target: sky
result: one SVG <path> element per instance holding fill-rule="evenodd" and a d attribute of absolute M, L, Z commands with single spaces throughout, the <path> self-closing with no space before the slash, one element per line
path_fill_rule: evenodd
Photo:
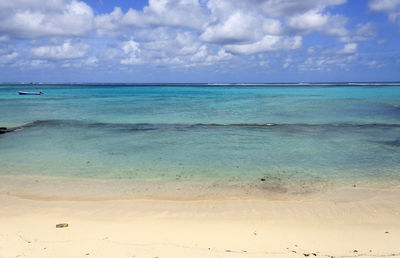
<path fill-rule="evenodd" d="M 270 82 L 377 82 L 400 81 L 400 0 L 196 0 L 12 0 L 0 0 L 0 82 L 146 82 L 255 83 Z"/>

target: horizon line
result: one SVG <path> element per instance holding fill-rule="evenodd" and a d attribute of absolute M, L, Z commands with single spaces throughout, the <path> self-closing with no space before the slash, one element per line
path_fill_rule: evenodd
<path fill-rule="evenodd" d="M 337 84 L 356 85 L 364 84 L 371 85 L 394 84 L 400 84 L 400 81 L 340 81 L 318 82 L 44 82 L 36 82 L 0 82 L 0 85 L 5 85 L 9 84 L 14 85 L 80 85 L 78 84 L 93 85 L 97 84 L 104 85 L 207 85 L 211 86 L 226 85 L 289 85 L 333 85 Z"/>

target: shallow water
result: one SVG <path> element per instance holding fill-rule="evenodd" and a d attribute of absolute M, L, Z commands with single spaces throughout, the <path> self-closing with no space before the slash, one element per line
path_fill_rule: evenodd
<path fill-rule="evenodd" d="M 223 184 L 227 181 L 254 187 L 253 182 L 266 185 L 266 189 L 287 192 L 306 192 L 332 185 L 344 185 L 361 184 L 368 186 L 381 185 L 399 185 L 400 178 L 400 86 L 345 86 L 249 87 L 218 87 L 148 86 L 144 87 L 121 85 L 1 85 L 0 90 L 0 127 L 24 126 L 12 132 L 0 135 L 0 175 L 29 175 L 77 178 L 144 180 L 158 182 L 202 182 Z M 44 91 L 44 96 L 18 96 L 17 90 Z"/>

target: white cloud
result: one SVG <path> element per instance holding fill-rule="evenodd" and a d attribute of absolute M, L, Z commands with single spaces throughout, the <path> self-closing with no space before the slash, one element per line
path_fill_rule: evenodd
<path fill-rule="evenodd" d="M 191 0 L 150 0 L 147 6 L 140 10 L 130 9 L 124 14 L 120 8 L 115 8 L 111 13 L 97 16 L 95 20 L 96 27 L 99 34 L 109 33 L 113 34 L 118 33 L 125 34 L 134 33 L 136 41 L 140 43 L 143 57 L 155 54 L 146 52 L 159 47 L 159 59 L 167 60 L 164 53 L 169 52 L 166 48 L 173 41 L 189 52 L 199 48 L 202 43 L 213 43 L 234 54 L 252 54 L 265 51 L 292 50 L 301 47 L 301 34 L 317 31 L 328 35 L 343 36 L 347 34 L 346 26 L 347 20 L 344 16 L 327 14 L 324 10 L 330 6 L 342 4 L 346 2 L 345 0 L 328 0 L 324 1 L 312 0 L 297 1 L 281 0 L 256 0 L 252 1 L 230 0 L 211 0 L 207 1 Z M 141 34 L 143 34 L 140 28 L 145 28 L 150 31 L 159 28 L 169 28 L 170 35 L 179 34 L 185 30 L 200 37 L 190 41 L 191 45 L 178 43 L 178 39 L 172 40 L 163 33 L 151 42 L 142 39 Z M 291 34 L 290 38 L 287 33 Z"/>
<path fill-rule="evenodd" d="M 376 60 L 372 60 L 366 63 L 366 64 L 369 68 L 374 69 L 378 69 L 383 67 L 386 65 L 383 63 L 381 63 Z"/>
<path fill-rule="evenodd" d="M 122 64 L 131 65 L 135 64 L 139 64 L 142 62 L 140 58 L 139 59 L 139 55 L 141 51 L 139 47 L 139 43 L 135 41 L 132 39 L 129 40 L 124 42 L 122 46 L 122 49 L 125 56 L 120 62 Z"/>
<path fill-rule="evenodd" d="M 337 68 L 346 69 L 351 61 L 347 58 L 345 58 L 342 56 L 320 56 L 312 58 L 308 58 L 303 62 L 298 65 L 298 69 L 302 71 L 332 71 L 332 70 Z"/>
<path fill-rule="evenodd" d="M 188 28 L 195 29 L 201 29 L 207 21 L 206 10 L 200 6 L 198 0 L 149 0 L 149 4 L 140 11 L 133 9 L 129 9 L 124 15 L 120 8 L 115 8 L 114 11 L 109 14 L 98 15 L 95 19 L 95 24 L 99 34 L 104 34 L 105 32 L 114 33 L 119 30 L 140 27 L 155 27 L 159 26 Z"/>
<path fill-rule="evenodd" d="M 9 41 L 9 36 L 7 35 L 1 35 L 0 38 L 0 42 L 4 42 Z"/>
<path fill-rule="evenodd" d="M 12 53 L 2 56 L 2 61 L 8 62 L 14 60 L 19 54 L 16 52 L 12 52 Z"/>
<path fill-rule="evenodd" d="M 94 15 L 92 8 L 82 0 L 22 0 L 0 1 L 0 45 L 17 45 L 0 54 L 4 59 L 32 65 L 32 57 L 36 64 L 57 65 L 75 68 L 79 67 L 103 65 L 118 67 L 122 69 L 131 69 L 128 65 L 191 66 L 230 64 L 234 65 L 248 59 L 254 64 L 267 65 L 277 64 L 285 69 L 298 67 L 300 56 L 307 53 L 313 57 L 302 64 L 304 68 L 316 68 L 345 65 L 358 54 L 358 42 L 367 41 L 377 36 L 375 25 L 370 22 L 355 25 L 354 20 L 334 11 L 336 6 L 344 4 L 347 0 L 247 0 L 150 0 L 142 10 L 129 9 L 125 11 L 116 6 L 111 12 Z M 371 10 L 383 12 L 396 17 L 400 0 L 373 0 L 369 2 Z M 313 45 L 314 38 L 308 40 L 308 34 L 315 33 L 312 37 L 331 37 L 331 45 L 325 48 Z M 298 55 L 287 54 L 292 58 L 285 57 L 284 51 L 293 51 L 301 48 L 303 40 L 307 42 L 307 49 Z M 261 54 L 268 56 L 268 62 L 262 58 L 257 58 Z M 241 54 L 251 56 L 240 59 Z M 335 44 L 344 44 L 343 49 Z M 91 49 L 91 57 L 87 56 Z M 63 59 L 58 62 L 53 59 Z"/>
<path fill-rule="evenodd" d="M 202 40 L 207 42 L 222 43 L 222 44 L 227 43 L 250 41 L 256 39 L 262 35 L 262 31 L 263 25 L 262 20 L 255 17 L 251 15 L 238 11 L 233 13 L 225 20 L 220 23 L 213 25 L 208 26 L 205 30 L 200 37 Z M 267 31 L 269 29 L 267 23 L 266 27 Z M 272 30 L 275 28 L 271 28 Z"/>
<path fill-rule="evenodd" d="M 282 33 L 283 31 L 283 29 L 280 21 L 276 19 L 271 19 L 267 18 L 263 20 L 263 32 L 273 35 L 278 35 Z"/>
<path fill-rule="evenodd" d="M 326 71 L 324 72 L 343 70 L 349 70 L 352 66 L 361 64 L 365 65 L 366 61 L 365 59 L 365 55 L 360 55 L 358 52 L 358 43 L 347 43 L 340 50 L 329 47 L 319 46 L 315 46 L 307 50 L 308 55 L 304 57 L 302 56 L 290 57 L 291 60 L 290 67 L 296 68 L 301 71 Z M 285 66 L 286 60 L 283 63 Z"/>
<path fill-rule="evenodd" d="M 195 54 L 190 57 L 190 63 L 187 64 L 187 66 L 200 65 L 210 65 L 223 61 L 227 61 L 232 59 L 233 55 L 229 53 L 224 49 L 220 49 L 216 54 L 211 54 L 208 48 L 204 45 L 202 45 Z"/>
<path fill-rule="evenodd" d="M 320 29 L 326 25 L 329 17 L 327 15 L 323 15 L 315 10 L 309 10 L 311 11 L 287 18 L 287 22 L 290 27 L 306 31 Z"/>
<path fill-rule="evenodd" d="M 124 23 L 129 25 L 148 26 L 158 25 L 165 26 L 171 26 L 195 28 L 201 28 L 205 20 L 205 16 L 204 9 L 199 4 L 198 0 L 149 0 L 149 5 L 144 8 L 142 12 L 138 12 L 133 9 L 129 10 L 123 19 Z"/>
<path fill-rule="evenodd" d="M 87 66 L 97 66 L 99 62 L 99 59 L 96 57 L 92 57 L 94 56 L 90 57 L 85 60 L 84 60 L 83 64 Z"/>
<path fill-rule="evenodd" d="M 358 44 L 356 43 L 350 43 L 346 44 L 343 48 L 344 49 L 339 50 L 338 53 L 343 54 L 352 54 L 356 52 L 357 52 L 358 48 Z"/>
<path fill-rule="evenodd" d="M 47 0 L 39 1 L 17 0 L 15 1 L 1 1 L 0 8 L 0 33 L 12 37 L 26 39 L 51 36 L 77 36 L 84 35 L 92 29 L 93 10 L 85 2 L 74 0 Z"/>
<path fill-rule="evenodd" d="M 112 34 L 119 32 L 121 24 L 120 23 L 121 18 L 122 20 L 123 14 L 121 8 L 117 7 L 115 7 L 113 11 L 111 12 L 112 13 L 99 15 L 95 17 L 94 22 L 96 28 L 99 35 L 102 35 L 107 33 Z"/>
<path fill-rule="evenodd" d="M 330 14 L 327 10 L 328 7 L 339 5 L 346 3 L 346 0 L 327 0 L 323 1 L 317 0 L 304 0 L 300 1 L 284 0 L 258 0 L 257 3 L 256 9 L 260 10 L 265 14 L 271 17 L 276 17 L 284 20 L 286 26 L 285 31 L 291 34 L 305 34 L 317 31 L 324 34 L 334 36 L 342 36 L 347 34 L 347 30 L 346 27 L 348 20 L 345 16 L 339 14 L 335 15 Z"/>
<path fill-rule="evenodd" d="M 371 40 L 377 36 L 377 34 L 375 26 L 373 23 L 367 23 L 365 24 L 357 24 L 356 28 L 352 31 L 348 31 L 347 35 L 341 37 L 339 41 L 346 42 L 358 42 Z"/>
<path fill-rule="evenodd" d="M 206 42 L 215 43 L 220 45 L 229 51 L 236 54 L 252 54 L 265 51 L 275 51 L 285 49 L 293 50 L 301 47 L 301 39 L 300 35 L 317 31 L 326 34 L 336 36 L 342 36 L 347 34 L 346 26 L 347 22 L 347 18 L 340 15 L 332 15 L 325 12 L 326 8 L 333 5 L 344 4 L 346 0 L 328 0 L 324 1 L 312 0 L 297 1 L 281 0 L 257 0 L 251 1 L 229 0 L 211 0 L 206 4 L 210 12 L 210 22 L 206 27 L 200 37 L 200 39 Z M 288 34 L 297 36 L 288 37 Z"/>
<path fill-rule="evenodd" d="M 285 69 L 287 69 L 293 61 L 290 57 L 288 59 L 287 57 L 284 61 L 284 63 L 282 67 Z"/>
<path fill-rule="evenodd" d="M 400 5 L 400 1 L 398 0 L 371 0 L 369 4 L 370 8 L 375 11 L 388 12 L 390 12 L 397 9 Z"/>
<path fill-rule="evenodd" d="M 210 64 L 214 64 L 215 62 L 226 61 L 231 60 L 233 57 L 233 55 L 229 53 L 226 52 L 225 49 L 220 49 L 216 55 L 208 55 L 206 59 L 205 58 L 206 63 Z"/>
<path fill-rule="evenodd" d="M 6 53 L 2 55 L 1 55 L 2 53 L 0 52 L 0 64 L 10 64 L 14 62 L 19 55 L 17 52 L 14 51 L 10 53 Z"/>
<path fill-rule="evenodd" d="M 229 60 L 234 57 L 232 54 L 221 48 L 217 49 L 212 49 L 198 40 L 194 33 L 188 31 L 182 32 L 171 31 L 165 28 L 158 28 L 156 29 L 146 29 L 144 34 L 140 33 L 139 32 L 140 40 L 136 38 L 124 41 L 121 47 L 121 52 L 117 56 L 113 50 L 114 55 L 113 58 L 120 57 L 121 59 L 120 63 L 127 65 L 147 64 L 158 65 L 174 65 L 189 66 L 210 65 Z"/>
<path fill-rule="evenodd" d="M 322 10 L 329 6 L 345 4 L 346 0 L 323 0 L 325 1 L 317 0 L 304 0 L 300 1 L 286 0 L 259 0 L 254 2 L 264 13 L 273 17 L 277 17 L 281 16 L 288 17 L 300 14 L 305 13 L 311 10 Z"/>
<path fill-rule="evenodd" d="M 338 14 L 333 16 L 329 14 L 324 14 L 316 10 L 310 10 L 310 11 L 287 18 L 287 24 L 290 28 L 301 32 L 308 33 L 315 31 L 319 31 L 325 34 L 330 35 L 341 36 L 347 34 L 345 26 L 347 22 L 347 18 Z"/>
<path fill-rule="evenodd" d="M 265 36 L 259 41 L 253 43 L 247 44 L 225 45 L 225 49 L 232 53 L 248 55 L 266 51 L 285 50 L 291 50 L 298 49 L 302 44 L 302 37 L 298 36 L 292 37 L 286 37 L 270 35 Z"/>
<path fill-rule="evenodd" d="M 151 30 L 148 29 L 138 34 L 142 42 L 143 49 L 150 55 L 157 57 L 165 56 L 190 55 L 194 54 L 199 48 L 202 44 L 194 33 L 188 31 L 184 32 L 162 28 L 159 28 Z"/>
<path fill-rule="evenodd" d="M 378 45 L 382 45 L 386 43 L 387 43 L 387 39 L 379 39 L 377 42 Z"/>
<path fill-rule="evenodd" d="M 33 66 L 31 67 L 39 68 L 45 66 L 43 65 L 48 65 L 48 61 L 47 60 L 43 60 L 33 59 L 35 60 L 31 60 L 31 62 L 27 65 Z"/>
<path fill-rule="evenodd" d="M 245 54 L 247 55 L 265 51 L 271 51 L 286 48 L 288 44 L 278 48 L 277 43 L 285 41 L 285 37 L 281 36 L 283 32 L 283 27 L 280 20 L 265 15 L 257 6 L 256 1 L 218 0 L 211 0 L 207 2 L 207 7 L 210 11 L 209 23 L 200 35 L 200 39 L 205 42 L 217 44 L 227 51 L 236 55 Z"/>
<path fill-rule="evenodd" d="M 310 47 L 307 49 L 307 53 L 311 55 L 315 53 L 316 51 L 315 47 Z"/>
<path fill-rule="evenodd" d="M 371 10 L 378 12 L 383 12 L 387 14 L 392 22 L 396 22 L 397 19 L 400 15 L 400 0 L 373 0 L 369 2 L 369 6 Z"/>
<path fill-rule="evenodd" d="M 35 57 L 45 59 L 68 59 L 79 58 L 83 57 L 87 53 L 90 48 L 89 45 L 81 43 L 72 44 L 69 40 L 60 45 L 49 45 L 32 48 L 31 52 Z"/>

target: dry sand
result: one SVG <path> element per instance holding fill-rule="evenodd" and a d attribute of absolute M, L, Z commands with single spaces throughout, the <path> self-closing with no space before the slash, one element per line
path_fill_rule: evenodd
<path fill-rule="evenodd" d="M 0 258 L 19 257 L 190 257 L 360 257 L 400 257 L 400 193 L 398 189 L 382 190 L 350 188 L 308 196 L 308 200 L 290 200 L 282 201 L 260 200 L 198 200 L 194 201 L 140 200 L 75 201 L 29 199 L 4 195 L 0 196 Z M 69 223 L 67 228 L 55 228 L 58 223 Z"/>

